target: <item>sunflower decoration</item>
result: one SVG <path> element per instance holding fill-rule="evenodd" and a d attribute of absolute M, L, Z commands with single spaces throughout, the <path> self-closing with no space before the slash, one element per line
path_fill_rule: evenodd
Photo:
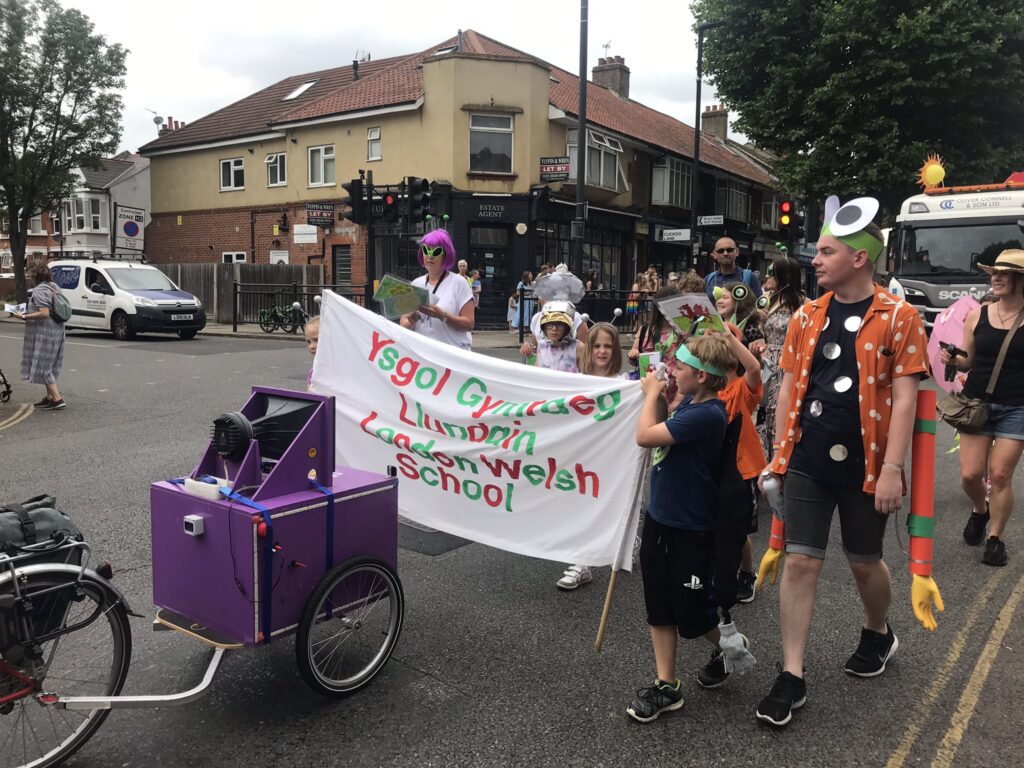
<path fill-rule="evenodd" d="M 925 190 L 932 189 L 941 186 L 945 176 L 945 171 L 942 158 L 938 155 L 933 153 L 928 156 L 926 161 L 920 169 L 917 181 Z"/>

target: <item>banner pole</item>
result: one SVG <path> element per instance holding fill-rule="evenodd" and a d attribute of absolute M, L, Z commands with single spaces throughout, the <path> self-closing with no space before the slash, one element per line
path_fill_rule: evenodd
<path fill-rule="evenodd" d="M 612 599 L 618 572 L 617 570 L 612 570 L 607 590 L 603 609 L 595 642 L 595 652 L 600 653 L 609 616 Z"/>

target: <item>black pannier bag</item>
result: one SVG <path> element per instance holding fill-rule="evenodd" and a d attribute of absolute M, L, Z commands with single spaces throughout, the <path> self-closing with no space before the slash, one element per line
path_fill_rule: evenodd
<path fill-rule="evenodd" d="M 55 507 L 56 497 L 43 494 L 19 503 L 0 504 L 0 553 L 14 557 L 27 554 L 23 548 L 30 545 L 51 542 L 52 546 L 33 553 L 27 559 L 18 561 L 18 566 L 41 563 L 58 563 L 81 564 L 83 550 L 78 547 L 58 549 L 59 545 L 70 540 L 84 541 L 82 534 L 67 515 Z M 40 637 L 60 628 L 73 596 L 73 590 L 62 589 L 42 596 L 32 601 L 32 620 L 33 636 Z M 14 615 L 3 616 L 0 612 L 0 652 L 5 652 L 9 638 L 17 637 L 12 623 Z M 0 594 L 9 592 L 9 588 L 0 587 Z"/>

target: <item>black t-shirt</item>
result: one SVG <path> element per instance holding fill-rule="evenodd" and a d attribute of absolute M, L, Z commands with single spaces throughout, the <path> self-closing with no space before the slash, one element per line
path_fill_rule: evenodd
<path fill-rule="evenodd" d="M 865 460 L 860 420 L 859 397 L 859 381 L 855 345 L 858 331 L 874 297 L 848 305 L 833 299 L 829 302 L 826 325 L 815 344 L 809 383 L 802 402 L 800 423 L 801 437 L 794 449 L 789 468 L 812 477 L 828 485 L 859 488 L 863 485 Z"/>

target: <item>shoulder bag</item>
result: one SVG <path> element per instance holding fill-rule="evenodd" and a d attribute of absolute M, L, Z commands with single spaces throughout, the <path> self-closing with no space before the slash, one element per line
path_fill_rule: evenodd
<path fill-rule="evenodd" d="M 986 402 L 982 399 L 968 397 L 960 391 L 944 395 L 937 403 L 937 409 L 940 417 L 958 431 L 970 434 L 979 432 L 986 425 L 989 415 Z M 992 396 L 1012 339 L 1024 319 L 1024 311 L 1018 313 L 1017 319 L 1004 340 L 998 355 L 986 389 L 986 399 Z"/>

